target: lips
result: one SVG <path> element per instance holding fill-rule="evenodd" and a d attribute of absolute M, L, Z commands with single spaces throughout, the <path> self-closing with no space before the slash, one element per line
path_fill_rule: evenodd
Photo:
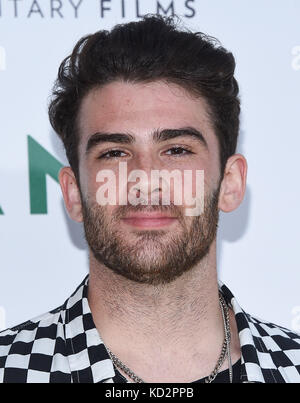
<path fill-rule="evenodd" d="M 163 218 L 177 218 L 174 216 L 157 212 L 139 212 L 141 213 L 136 212 L 138 213 L 127 214 L 129 215 L 125 216 L 125 219 L 130 218 L 145 218 L 150 219 Z"/>
<path fill-rule="evenodd" d="M 164 214 L 155 212 L 152 213 L 148 212 L 142 212 L 140 213 L 136 213 L 128 215 L 121 220 L 126 224 L 130 225 L 135 227 L 146 228 L 160 227 L 169 225 L 173 223 L 177 220 L 177 217 Z"/>

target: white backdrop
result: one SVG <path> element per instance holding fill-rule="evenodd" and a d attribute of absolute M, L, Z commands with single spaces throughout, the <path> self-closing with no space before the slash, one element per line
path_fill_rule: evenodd
<path fill-rule="evenodd" d="M 30 204 L 28 135 L 48 153 L 61 163 L 66 163 L 62 146 L 51 130 L 47 115 L 48 97 L 61 60 L 68 54 L 81 36 L 102 29 L 109 29 L 115 24 L 139 19 L 142 14 L 160 12 L 177 13 L 187 27 L 215 36 L 235 54 L 237 65 L 236 76 L 240 84 L 242 103 L 242 124 L 238 150 L 246 156 L 249 166 L 246 196 L 242 205 L 233 213 L 221 214 L 218 242 L 218 267 L 220 279 L 228 285 L 246 310 L 255 315 L 300 332 L 300 266 L 298 254 L 300 246 L 300 216 L 299 159 L 300 141 L 299 124 L 300 92 L 300 0 L 294 0 L 138 0 L 0 0 L 0 204 L 2 212 L 0 216 L 0 329 L 15 325 L 54 308 L 63 303 L 87 273 L 88 267 L 86 247 L 81 226 L 72 222 L 66 215 L 58 183 L 47 175 L 47 214 L 30 214 Z"/>

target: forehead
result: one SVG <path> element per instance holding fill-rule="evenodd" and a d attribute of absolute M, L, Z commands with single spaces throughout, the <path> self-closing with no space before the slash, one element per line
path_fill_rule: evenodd
<path fill-rule="evenodd" d="M 117 81 L 92 90 L 84 97 L 80 108 L 79 117 L 80 147 L 84 147 L 89 137 L 98 131 L 113 132 L 129 132 L 133 134 L 137 142 L 145 142 L 150 139 L 150 134 L 154 129 L 163 128 L 177 128 L 187 126 L 194 126 L 202 132 L 208 144 L 208 148 L 216 146 L 217 141 L 213 133 L 213 129 L 207 111 L 207 105 L 204 99 L 194 97 L 184 89 L 174 84 L 160 81 L 147 83 L 132 83 Z"/>

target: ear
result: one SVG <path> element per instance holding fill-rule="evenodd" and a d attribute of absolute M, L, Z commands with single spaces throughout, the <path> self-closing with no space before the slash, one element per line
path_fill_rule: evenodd
<path fill-rule="evenodd" d="M 238 208 L 242 201 L 244 197 L 246 187 L 247 167 L 247 162 L 244 156 L 240 154 L 235 154 L 228 158 L 225 168 L 224 176 L 222 181 L 220 190 L 218 208 L 224 212 L 230 212 Z"/>
<path fill-rule="evenodd" d="M 63 167 L 60 171 L 58 176 L 66 208 L 71 219 L 78 222 L 83 222 L 82 211 L 82 207 L 79 189 L 74 173 L 70 167 Z"/>

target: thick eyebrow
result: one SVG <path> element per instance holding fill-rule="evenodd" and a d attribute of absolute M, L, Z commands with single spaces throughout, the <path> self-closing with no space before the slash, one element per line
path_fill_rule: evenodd
<path fill-rule="evenodd" d="M 91 150 L 93 148 L 99 144 L 107 142 L 110 142 L 124 144 L 131 144 L 135 142 L 135 140 L 133 136 L 129 134 L 125 133 L 112 133 L 98 132 L 90 136 L 90 137 L 87 143 L 86 150 L 86 154 L 88 154 Z"/>
<path fill-rule="evenodd" d="M 208 149 L 208 146 L 206 141 L 204 137 L 200 131 L 193 127 L 182 127 L 184 128 L 174 129 L 164 129 L 160 131 L 158 130 L 154 131 L 153 136 L 153 140 L 156 142 L 161 142 L 165 141 L 179 137 L 191 137 L 197 140 Z"/>
<path fill-rule="evenodd" d="M 192 127 L 184 127 L 177 129 L 169 129 L 155 130 L 152 134 L 152 140 L 157 143 L 160 143 L 172 139 L 179 137 L 185 137 L 189 136 L 197 140 L 208 149 L 207 143 L 204 137 L 200 131 Z M 87 155 L 91 150 L 93 148 L 99 144 L 107 142 L 110 142 L 122 144 L 133 144 L 135 141 L 135 137 L 128 133 L 114 133 L 98 132 L 92 135 L 91 135 L 87 143 L 86 150 Z"/>

